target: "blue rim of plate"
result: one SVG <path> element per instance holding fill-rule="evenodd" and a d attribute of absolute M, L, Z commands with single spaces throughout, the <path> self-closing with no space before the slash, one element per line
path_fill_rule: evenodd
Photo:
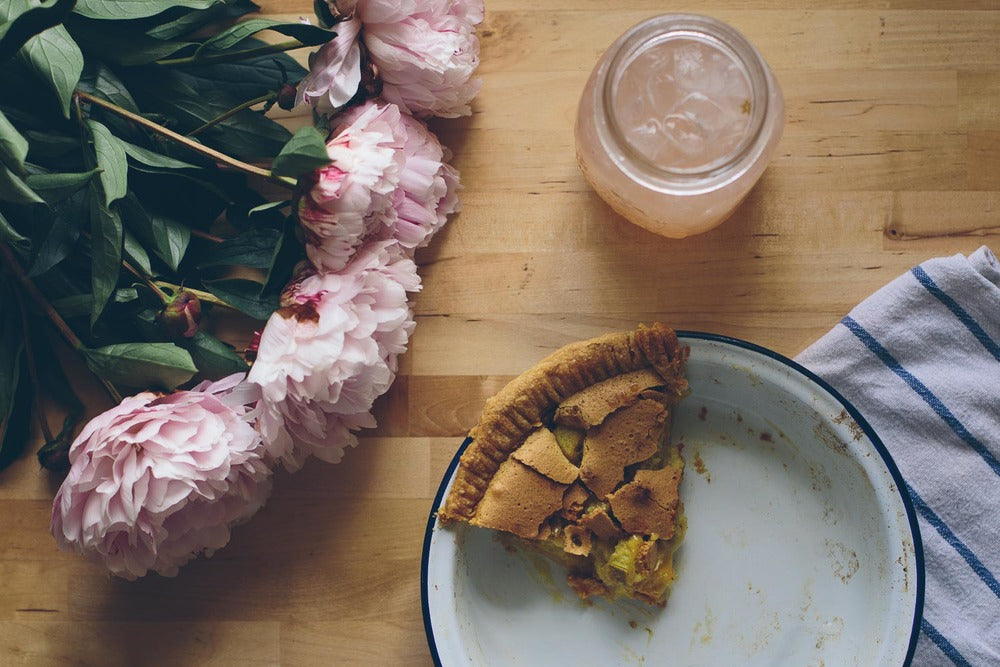
<path fill-rule="evenodd" d="M 861 428 L 881 457 L 894 482 L 905 509 L 912 537 L 916 567 L 916 593 L 910 639 L 903 667 L 911 665 L 918 640 L 924 604 L 925 588 L 925 563 L 922 542 L 915 509 L 904 479 L 889 452 L 872 427 L 856 408 L 838 391 L 813 372 L 791 359 L 759 345 L 736 338 L 718 334 L 686 330 L 675 330 L 678 338 L 717 342 L 752 351 L 775 360 L 789 367 L 813 382 L 839 402 Z M 443 500 L 445 491 L 459 463 L 460 458 L 473 439 L 466 437 L 451 461 L 442 479 L 433 502 L 426 527 L 421 560 L 421 599 L 424 628 L 432 659 L 438 667 L 442 666 L 434 636 L 429 606 L 428 569 L 431 541 L 437 520 L 437 512 Z"/>

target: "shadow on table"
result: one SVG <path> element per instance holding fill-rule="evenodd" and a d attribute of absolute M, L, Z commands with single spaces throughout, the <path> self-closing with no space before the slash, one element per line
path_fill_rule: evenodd
<path fill-rule="evenodd" d="M 377 468 L 372 459 L 394 454 L 365 443 L 347 452 L 343 461 L 335 466 L 311 458 L 298 474 L 277 473 L 271 500 L 248 524 L 234 528 L 232 542 L 209 559 L 199 558 L 186 565 L 176 579 L 151 575 L 134 582 L 105 578 L 92 569 L 70 591 L 72 617 L 98 623 L 108 631 L 107 661 L 116 664 L 188 664 L 208 659 L 270 661 L 297 651 L 304 657 L 322 658 L 332 646 L 352 642 L 361 650 L 374 644 L 362 640 L 362 633 L 385 633 L 375 655 L 356 654 L 352 659 L 426 656 L 419 605 L 419 555 L 429 500 L 401 497 L 373 482 Z"/>

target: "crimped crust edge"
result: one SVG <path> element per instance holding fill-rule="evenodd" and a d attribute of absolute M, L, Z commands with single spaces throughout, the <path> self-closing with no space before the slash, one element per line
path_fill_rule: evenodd
<path fill-rule="evenodd" d="M 560 402 L 587 387 L 617 375 L 651 367 L 659 373 L 669 394 L 679 397 L 686 393 L 687 383 L 683 376 L 683 367 L 690 349 L 681 345 L 674 331 L 659 322 L 649 326 L 643 325 L 632 331 L 611 333 L 588 340 L 571 343 L 553 352 L 533 367 L 512 380 L 492 398 L 487 401 L 479 421 L 468 434 L 473 439 L 461 457 L 452 487 L 437 516 L 444 522 L 471 520 L 498 468 L 520 444 L 530 431 L 539 426 Z"/>

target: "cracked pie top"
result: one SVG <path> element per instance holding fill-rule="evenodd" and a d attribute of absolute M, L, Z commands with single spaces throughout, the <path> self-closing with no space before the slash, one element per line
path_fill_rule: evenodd
<path fill-rule="evenodd" d="M 688 390 L 683 371 L 688 352 L 670 328 L 656 324 L 564 346 L 518 377 L 487 402 L 479 422 L 470 432 L 471 441 L 461 458 L 449 496 L 437 515 L 443 523 L 461 521 L 511 534 L 566 566 L 569 584 L 582 596 L 632 597 L 662 606 L 675 576 L 672 558 L 686 527 L 678 491 L 684 465 L 679 446 L 669 443 L 669 426 L 672 407 Z"/>

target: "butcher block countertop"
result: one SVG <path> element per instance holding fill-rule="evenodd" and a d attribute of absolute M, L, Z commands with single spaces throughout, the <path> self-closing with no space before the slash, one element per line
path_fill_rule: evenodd
<path fill-rule="evenodd" d="M 278 473 L 269 503 L 212 558 L 195 560 L 172 579 L 151 575 L 134 583 L 111 578 L 79 557 L 59 552 L 49 532 L 50 503 L 60 481 L 38 468 L 32 449 L 0 475 L 0 664 L 185 665 L 430 665 L 421 612 L 420 590 L 421 548 L 431 503 L 445 469 L 483 405 L 506 381 L 564 343 L 656 320 L 675 327 L 737 336 L 792 357 L 838 322 L 859 301 L 910 267 L 930 257 L 971 252 L 984 243 L 1000 251 L 1000 0 L 746 0 L 671 4 L 658 0 L 487 0 L 487 15 L 480 29 L 482 89 L 470 117 L 433 122 L 462 176 L 462 210 L 418 257 L 424 289 L 413 298 L 417 327 L 392 390 L 377 403 L 378 430 L 364 432 L 360 445 L 334 466 L 313 459 L 297 474 Z M 663 11 L 695 11 L 718 17 L 741 30 L 769 61 L 787 97 L 787 125 L 774 162 L 732 218 L 711 232 L 682 241 L 657 237 L 621 219 L 589 189 L 575 162 L 572 130 L 579 93 L 596 58 L 625 28 Z M 310 16 L 309 0 L 258 0 L 266 15 Z M 91 414 L 111 407 L 94 388 Z M 94 382 L 80 370 L 73 375 L 84 389 Z M 236 339 L 250 333 L 234 324 Z"/>

